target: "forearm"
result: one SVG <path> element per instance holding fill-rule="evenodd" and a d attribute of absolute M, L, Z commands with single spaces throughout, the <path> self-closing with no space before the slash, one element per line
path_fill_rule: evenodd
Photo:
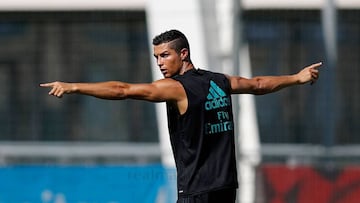
<path fill-rule="evenodd" d="M 103 99 L 118 99 L 118 100 L 122 99 L 126 99 L 125 89 L 128 87 L 127 83 L 120 82 L 114 81 L 107 81 L 109 82 L 89 83 L 70 83 L 72 87 L 71 88 L 71 93 L 81 94 L 86 95 L 92 96 Z"/>
<path fill-rule="evenodd" d="M 301 84 L 300 80 L 297 74 L 292 75 L 272 76 L 265 76 L 253 77 L 255 78 L 251 79 L 255 81 L 255 85 L 253 89 L 253 93 L 259 95 L 266 94 L 278 91 L 284 88 L 289 87 L 295 85 Z"/>
<path fill-rule="evenodd" d="M 90 83 L 75 83 L 57 82 L 59 81 L 50 83 L 40 84 L 40 86 L 45 87 L 50 87 L 51 89 L 48 95 L 53 95 L 57 97 L 61 97 L 65 94 L 73 94 L 73 93 L 86 95 L 93 96 L 98 98 L 107 99 L 127 99 L 127 91 L 129 84 L 121 82 L 111 81 L 106 82 Z"/>

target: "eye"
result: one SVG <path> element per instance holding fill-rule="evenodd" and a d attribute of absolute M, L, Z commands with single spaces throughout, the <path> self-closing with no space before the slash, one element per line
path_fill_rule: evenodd
<path fill-rule="evenodd" d="M 169 56 L 169 54 L 167 53 L 163 53 L 159 55 L 161 56 L 159 57 L 165 58 Z"/>

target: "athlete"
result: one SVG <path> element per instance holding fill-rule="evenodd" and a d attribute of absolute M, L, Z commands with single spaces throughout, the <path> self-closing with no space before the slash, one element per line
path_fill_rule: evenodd
<path fill-rule="evenodd" d="M 308 83 L 313 83 L 318 79 L 320 63 L 313 64 L 292 75 L 272 76 L 262 76 L 251 78 L 221 74 L 195 68 L 190 58 L 190 48 L 186 36 L 178 30 L 169 30 L 153 38 L 153 49 L 155 60 L 165 78 L 150 83 L 134 84 L 117 81 L 111 81 L 95 83 L 76 83 L 54 82 L 42 84 L 39 86 L 51 88 L 49 94 L 60 98 L 65 94 L 73 93 L 93 96 L 103 99 L 115 99 L 119 100 L 128 99 L 146 100 L 152 102 L 166 102 L 167 108 L 170 138 L 177 169 L 177 175 L 178 203 L 220 203 L 234 203 L 236 198 L 236 190 L 238 186 L 235 153 L 233 114 L 231 104 L 231 94 L 252 94 L 259 95 L 274 92 L 286 87 Z"/>

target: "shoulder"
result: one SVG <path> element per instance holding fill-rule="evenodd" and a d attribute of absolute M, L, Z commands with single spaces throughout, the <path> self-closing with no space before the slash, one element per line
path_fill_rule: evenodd
<path fill-rule="evenodd" d="M 228 79 L 228 76 L 226 74 L 218 72 L 207 70 L 199 69 L 197 70 L 198 74 L 203 75 L 208 75 L 210 77 L 218 77 L 220 79 Z"/>
<path fill-rule="evenodd" d="M 195 69 L 190 70 L 184 74 L 183 75 L 179 75 L 173 78 L 175 80 L 180 81 L 186 79 L 184 80 L 191 78 L 204 78 L 209 77 L 207 78 L 215 77 L 213 76 L 221 77 L 225 78 L 226 76 L 225 74 L 208 70 L 202 69 L 197 69 L 193 68 Z"/>

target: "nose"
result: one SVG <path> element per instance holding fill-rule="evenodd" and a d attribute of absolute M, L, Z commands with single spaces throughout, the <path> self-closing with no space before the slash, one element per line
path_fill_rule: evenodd
<path fill-rule="evenodd" d="M 160 68 L 163 64 L 163 62 L 160 56 L 159 58 L 158 56 L 157 60 L 157 64 Z"/>

